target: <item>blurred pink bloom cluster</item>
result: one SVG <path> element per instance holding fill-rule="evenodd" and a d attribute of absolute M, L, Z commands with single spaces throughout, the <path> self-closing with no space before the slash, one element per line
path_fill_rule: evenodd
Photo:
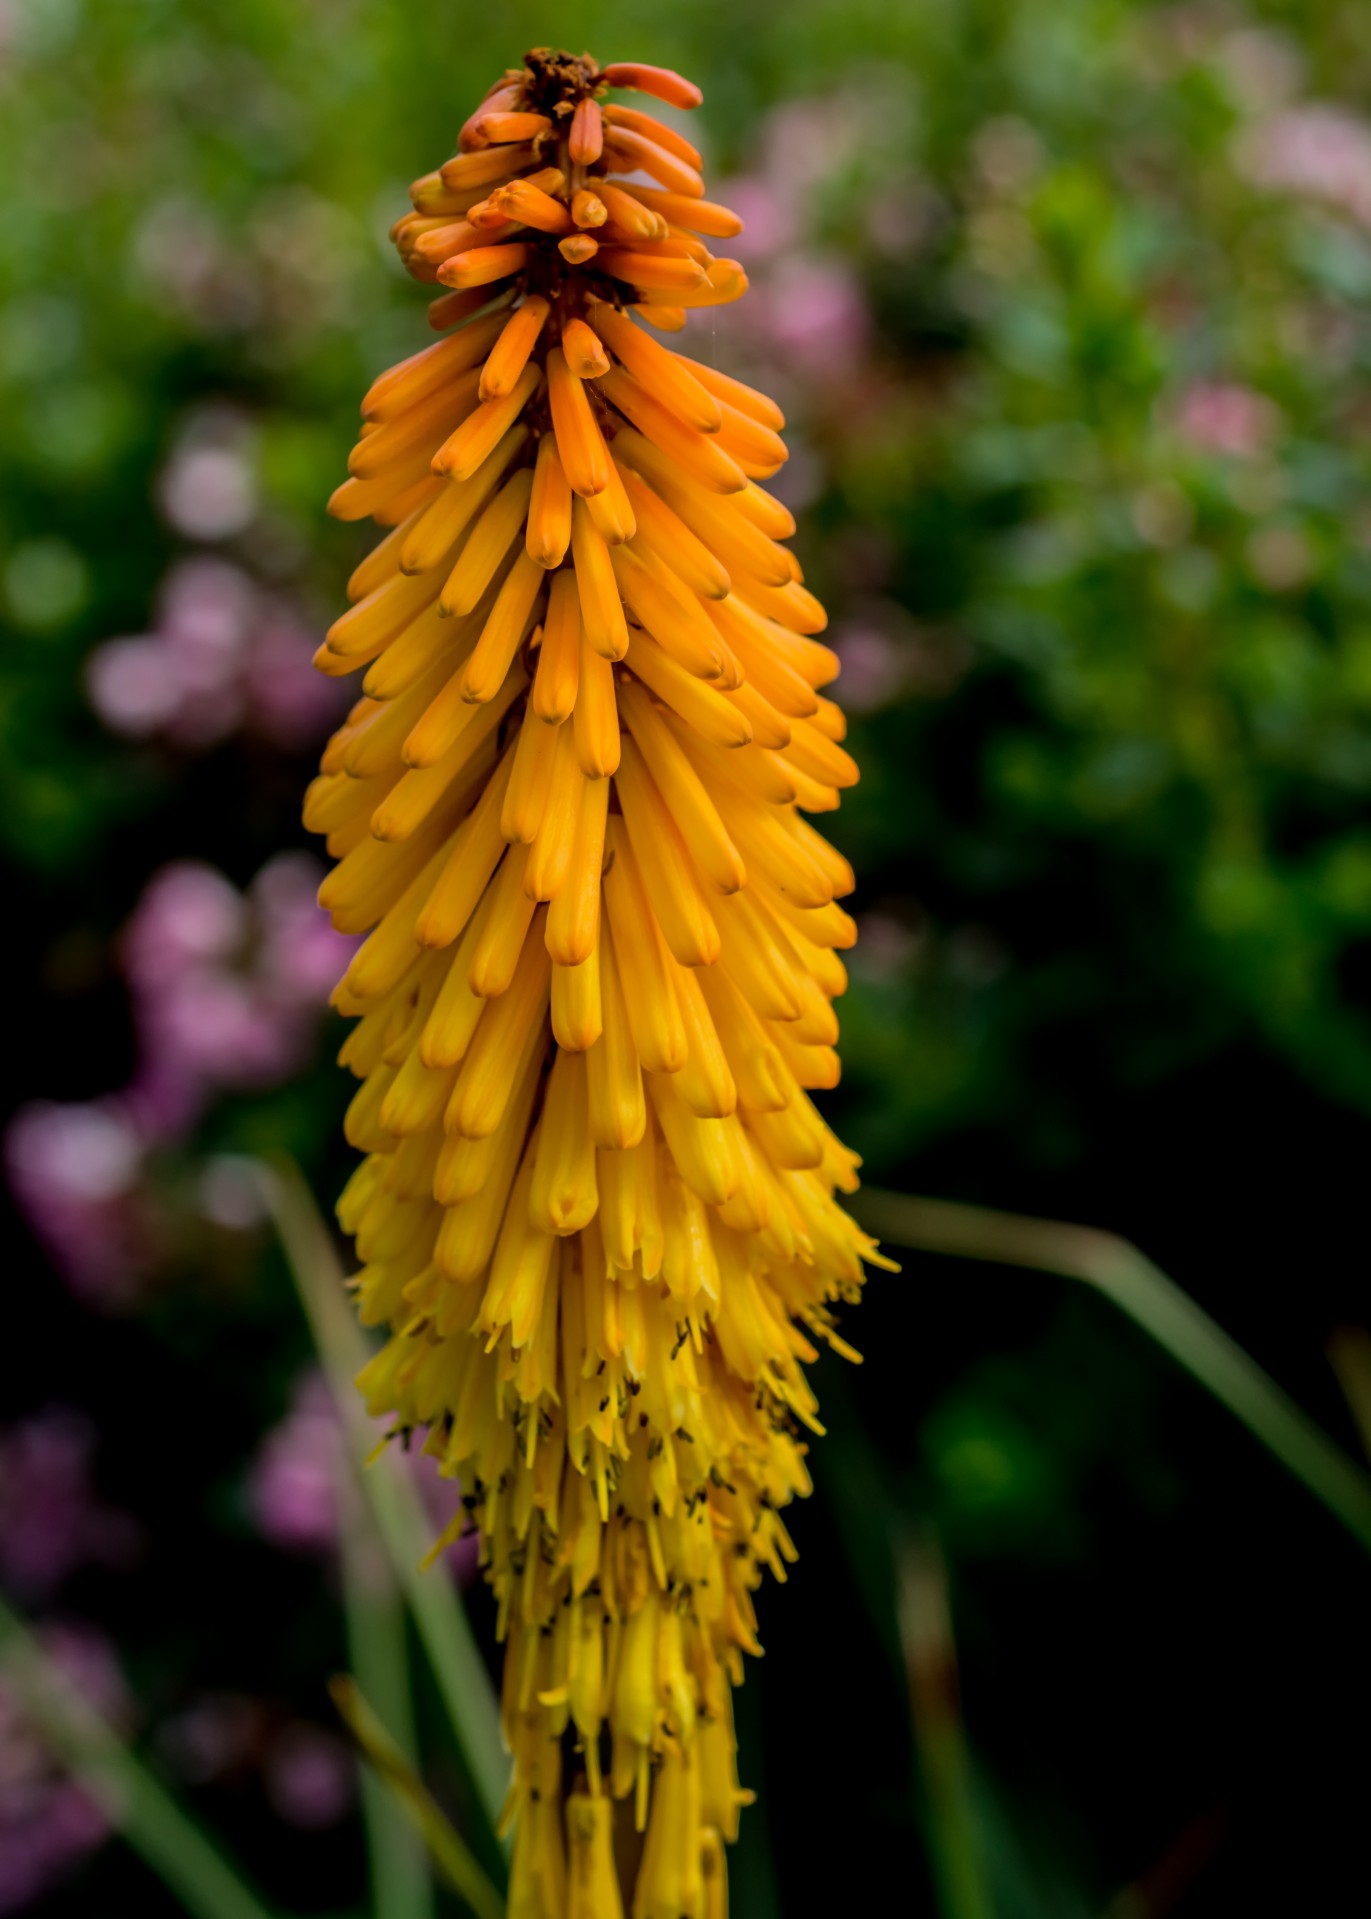
<path fill-rule="evenodd" d="M 718 316 L 714 324 L 766 371 L 766 390 L 779 390 L 783 403 L 821 375 L 826 393 L 842 387 L 858 367 L 872 331 L 856 263 L 815 237 L 815 200 L 836 166 L 861 144 L 864 126 L 850 99 L 839 94 L 829 99 L 794 102 L 774 109 L 765 120 L 756 163 L 750 172 L 721 184 L 719 198 L 742 217 L 745 231 L 726 246 L 746 267 L 752 287 L 748 300 Z M 688 350 L 707 360 L 715 357 L 703 341 Z M 783 492 L 786 467 L 776 484 Z"/>
<path fill-rule="evenodd" d="M 152 631 L 108 641 L 95 649 L 86 666 L 87 689 L 97 714 L 112 731 L 137 739 L 158 737 L 187 750 L 203 750 L 242 730 L 286 751 L 312 745 L 338 716 L 344 696 L 337 682 L 317 674 L 310 663 L 317 639 L 296 612 L 228 559 L 200 554 L 177 563 L 164 582 Z M 180 480 L 174 463 L 164 493 L 169 517 L 218 532 L 237 501 L 230 454 L 211 445 L 190 450 L 183 460 Z"/>
<path fill-rule="evenodd" d="M 128 1516 L 101 1503 L 92 1480 L 97 1434 L 88 1420 L 74 1408 L 53 1405 L 0 1431 L 0 1587 L 22 1602 L 50 1600 L 75 1572 L 88 1565 L 127 1565 L 140 1543 L 137 1528 Z M 30 1720 L 20 1697 L 0 1674 L 0 1912 L 15 1910 L 37 1899 L 107 1836 L 108 1822 L 97 1801 L 68 1777 L 53 1755 L 51 1743 Z M 129 1705 L 112 1648 L 96 1629 L 84 1623 L 46 1621 L 34 1629 L 40 1645 L 81 1699 L 118 1725 L 128 1719 Z"/>
<path fill-rule="evenodd" d="M 162 869 L 147 886 L 120 943 L 143 1063 L 123 1097 L 146 1135 L 158 1137 L 183 1133 L 211 1096 L 220 1091 L 273 1085 L 289 1077 L 305 1060 L 326 997 L 352 954 L 354 943 L 335 934 L 315 898 L 323 871 L 311 854 L 293 851 L 270 860 L 241 894 L 217 869 L 197 861 L 177 862 Z"/>
<path fill-rule="evenodd" d="M 340 1491 L 347 1468 L 342 1435 L 328 1386 L 322 1374 L 312 1367 L 298 1378 L 287 1414 L 263 1439 L 248 1484 L 249 1503 L 258 1528 L 266 1539 L 289 1551 L 329 1555 L 337 1548 L 342 1515 Z M 406 1455 L 435 1529 L 448 1525 L 461 1490 L 454 1480 L 441 1478 L 434 1458 L 415 1449 Z M 464 1584 L 476 1575 L 477 1542 L 474 1532 L 449 1547 L 446 1557 L 454 1576 Z"/>
<path fill-rule="evenodd" d="M 184 1140 L 216 1094 L 279 1084 L 304 1064 L 315 1041 L 328 992 L 348 962 L 354 943 L 335 934 L 315 898 L 322 870 L 309 853 L 288 853 L 269 862 L 242 893 L 214 867 L 190 861 L 165 866 L 148 884 L 118 949 L 131 1000 L 139 1064 L 126 1087 L 98 1101 L 70 1104 L 37 1101 L 18 1110 L 5 1136 L 4 1155 L 10 1184 L 32 1225 L 77 1291 L 110 1305 L 127 1297 L 156 1253 L 159 1222 L 144 1183 L 149 1152 Z M 204 1179 L 206 1210 L 223 1223 L 244 1225 L 226 1169 L 210 1166 Z"/>
<path fill-rule="evenodd" d="M 1274 113 L 1246 131 L 1238 144 L 1239 169 L 1259 187 L 1290 192 L 1319 200 L 1342 211 L 1364 226 L 1371 226 L 1371 124 L 1344 108 L 1321 102 L 1304 102 Z"/>
<path fill-rule="evenodd" d="M 91 1480 L 97 1434 L 88 1419 L 74 1408 L 59 1406 L 44 1410 L 0 1432 L 0 1587 L 24 1600 L 49 1598 L 77 1568 L 88 1564 L 125 1565 L 137 1548 L 138 1532 L 129 1516 L 100 1504 Z"/>
<path fill-rule="evenodd" d="M 34 1902 L 57 1883 L 108 1835 L 109 1823 L 104 1811 L 84 1789 L 67 1777 L 53 1756 L 50 1743 L 32 1724 L 11 1687 L 0 1678 L 0 1912 L 11 1912 Z M 103 1637 L 87 1625 L 51 1624 L 36 1629 L 43 1648 L 82 1699 L 116 1724 L 128 1717 L 128 1704 L 113 1651 Z"/>
<path fill-rule="evenodd" d="M 259 1531 L 274 1544 L 295 1553 L 329 1554 L 336 1548 L 340 1524 L 339 1485 L 345 1466 L 342 1435 L 326 1380 L 312 1368 L 298 1378 L 288 1412 L 261 1443 L 248 1486 L 249 1503 Z"/>
<path fill-rule="evenodd" d="M 9 1123 L 3 1143 L 6 1176 L 15 1199 L 59 1271 L 79 1296 L 96 1305 L 125 1305 L 134 1294 L 140 1275 L 153 1263 L 156 1238 L 149 1202 L 139 1188 L 143 1170 L 143 1142 L 116 1098 L 106 1102 L 60 1104 L 37 1100 L 20 1108 Z"/>
<path fill-rule="evenodd" d="M 287 1823 L 303 1830 L 322 1830 L 337 1824 L 350 1810 L 356 1794 L 356 1762 L 342 1738 L 326 1728 L 282 1715 L 269 1700 L 236 1693 L 202 1694 L 158 1727 L 155 1740 L 165 1763 L 181 1779 L 194 1787 L 259 1775 L 273 1809 Z"/>
<path fill-rule="evenodd" d="M 1237 457 L 1255 457 L 1268 450 L 1280 425 L 1280 410 L 1265 396 L 1247 386 L 1230 382 L 1209 381 L 1193 383 L 1182 395 L 1177 412 L 1177 425 L 1182 435 L 1198 448 Z"/>
<path fill-rule="evenodd" d="M 848 710 L 854 713 L 872 712 L 891 702 L 907 689 L 906 650 L 890 629 L 894 621 L 882 620 L 874 609 L 859 609 L 835 631 L 832 642 L 841 660 L 843 701 Z"/>
<path fill-rule="evenodd" d="M 282 1728 L 272 1740 L 262 1760 L 263 1782 L 274 1810 L 287 1824 L 306 1831 L 322 1830 L 338 1824 L 351 1809 L 356 1795 L 357 1761 L 342 1737 L 322 1727 L 295 1719 Z"/>

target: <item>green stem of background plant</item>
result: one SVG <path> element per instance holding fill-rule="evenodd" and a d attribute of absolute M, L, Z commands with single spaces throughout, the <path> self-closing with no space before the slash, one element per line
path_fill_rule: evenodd
<path fill-rule="evenodd" d="M 509 1777 L 494 1692 L 464 1610 L 450 1579 L 421 1569 L 432 1538 L 413 1480 L 393 1448 L 387 1448 L 359 1478 L 393 1571 L 410 1607 L 480 1808 L 493 1834 L 498 1823 Z M 353 1460 L 360 1465 L 374 1450 L 376 1436 L 353 1383 L 371 1353 L 346 1298 L 344 1276 L 329 1233 L 298 1169 L 291 1161 L 259 1168 L 264 1193 L 311 1326 Z"/>
<path fill-rule="evenodd" d="M 1082 1226 L 1021 1216 L 955 1203 L 865 1188 L 852 1207 L 862 1226 L 890 1243 L 910 1249 L 1034 1269 L 1081 1280 L 1095 1287 L 1137 1322 L 1224 1405 L 1333 1513 L 1364 1548 L 1371 1552 L 1371 1480 L 1191 1298 L 1130 1243 L 1117 1236 Z"/>
<path fill-rule="evenodd" d="M 384 1784 L 392 1804 L 397 1805 L 421 1836 L 444 1878 L 477 1919 L 505 1919 L 505 1904 L 371 1706 L 351 1677 L 339 1676 L 329 1686 L 334 1702 L 370 1765 L 378 1785 Z M 379 1919 L 393 1919 L 390 1908 L 379 1908 Z"/>
<path fill-rule="evenodd" d="M 416 1750 L 405 1614 L 400 1592 L 363 1499 L 349 1476 L 341 1498 L 340 1552 L 349 1665 L 358 1687 L 374 1703 L 399 1752 L 413 1766 Z M 361 1766 L 360 1792 L 374 1909 L 379 1919 L 434 1919 L 433 1890 L 425 1851 L 407 1824 L 396 1819 L 393 1798 L 371 1768 Z"/>
<path fill-rule="evenodd" d="M 927 1537 L 904 1541 L 897 1554 L 899 1626 L 910 1698 L 911 1720 L 924 1796 L 930 1855 L 943 1919 L 992 1919 L 992 1907 L 982 1866 L 984 1847 L 978 1828 L 972 1790 L 972 1769 L 960 1703 L 957 1662 L 945 1563 L 935 1540 Z"/>
<path fill-rule="evenodd" d="M 79 1694 L 20 1618 L 0 1600 L 0 1646 L 5 1680 L 76 1780 L 100 1802 L 123 1837 L 173 1892 L 191 1919 L 273 1919 L 270 1912 L 222 1852 L 111 1727 Z"/>

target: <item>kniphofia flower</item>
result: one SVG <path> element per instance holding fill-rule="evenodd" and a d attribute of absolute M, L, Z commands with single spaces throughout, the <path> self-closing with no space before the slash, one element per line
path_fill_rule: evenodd
<path fill-rule="evenodd" d="M 538 51 L 497 83 L 462 130 L 456 156 L 418 181 L 393 237 L 412 275 L 442 287 L 429 316 L 444 338 L 377 378 L 333 513 L 391 529 L 359 567 L 317 663 L 335 676 L 366 667 L 361 697 L 328 747 L 305 812 L 338 861 L 320 894 L 341 932 L 368 934 L 335 995 L 353 1027 L 342 1057 L 359 1080 L 347 1137 L 365 1155 L 339 1205 L 363 1267 L 355 1283 L 363 1320 L 392 1334 L 360 1380 L 371 1410 L 414 1432 L 457 1479 L 497 1601 L 505 1652 L 502 1719 L 513 1758 L 511 1912 L 534 1919 L 615 1919 L 627 1905 L 636 1919 L 711 1919 L 725 1909 L 722 1844 L 735 1836 L 741 1804 L 729 1697 L 758 1641 L 753 1591 L 794 1556 L 781 1510 L 808 1487 L 805 1432 L 821 1430 L 803 1365 L 837 1337 L 834 1305 L 855 1298 L 874 1248 L 834 1199 L 855 1186 L 855 1157 L 833 1136 L 809 1095 L 833 1084 L 851 869 L 803 816 L 830 811 L 854 778 L 819 606 L 785 544 L 794 520 L 762 486 L 787 457 L 772 401 L 662 339 L 747 288 L 740 265 L 709 250 L 741 222 L 705 197 L 698 153 L 674 130 L 610 96 L 629 89 L 687 108 L 701 96 L 675 73 Z"/>

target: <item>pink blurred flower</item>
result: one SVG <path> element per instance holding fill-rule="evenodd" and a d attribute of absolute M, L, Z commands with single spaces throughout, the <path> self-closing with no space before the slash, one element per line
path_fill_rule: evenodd
<path fill-rule="evenodd" d="M 1371 225 L 1371 128 L 1365 120 L 1342 107 L 1311 101 L 1276 113 L 1252 127 L 1239 141 L 1237 157 L 1240 170 L 1257 185 L 1319 199 L 1343 211 L 1363 225 Z"/>
<path fill-rule="evenodd" d="M 352 1807 L 356 1788 L 356 1762 L 343 1740 L 329 1730 L 294 1718 L 281 1725 L 278 1711 L 269 1700 L 231 1692 L 201 1695 L 157 1729 L 157 1745 L 166 1764 L 181 1779 L 193 1785 L 258 1773 L 275 1812 L 288 1823 L 308 1831 L 336 1825 Z"/>
<path fill-rule="evenodd" d="M 325 1554 L 336 1550 L 341 1519 L 340 1476 L 347 1468 L 343 1440 L 330 1391 L 321 1373 L 311 1369 L 298 1378 L 288 1412 L 264 1438 L 248 1482 L 248 1500 L 259 1529 L 271 1542 L 289 1551 Z M 455 1480 L 441 1476 L 437 1461 L 416 1445 L 406 1456 L 434 1528 L 446 1528 L 458 1504 L 461 1489 Z M 455 1542 L 444 1554 L 454 1577 L 463 1585 L 475 1577 L 478 1542 L 474 1533 Z"/>
<path fill-rule="evenodd" d="M 339 690 L 341 683 L 318 673 L 312 664 L 315 636 L 305 632 L 282 608 L 267 603 L 253 630 L 243 665 L 242 683 L 253 732 L 270 744 L 288 752 L 315 745 L 338 720 L 347 696 Z"/>
<path fill-rule="evenodd" d="M 831 375 L 850 372 L 866 348 L 870 323 L 860 287 L 853 271 L 835 257 L 791 256 L 777 267 L 764 288 L 768 325 L 782 353 L 794 360 L 801 371 Z"/>
<path fill-rule="evenodd" d="M 259 1530 L 271 1543 L 291 1551 L 331 1553 L 337 1546 L 339 1522 L 338 1482 L 345 1465 L 341 1434 L 328 1386 L 320 1373 L 310 1371 L 297 1382 L 288 1414 L 264 1439 L 249 1481 L 248 1498 Z"/>
<path fill-rule="evenodd" d="M 181 1778 L 192 1784 L 202 1784 L 256 1763 L 268 1718 L 263 1702 L 241 1694 L 217 1693 L 201 1696 L 157 1727 L 157 1746 L 168 1764 Z"/>
<path fill-rule="evenodd" d="M 148 886 L 123 937 L 122 951 L 142 1047 L 143 1067 L 129 1093 L 152 1131 L 184 1129 L 183 1107 L 198 1108 L 214 1091 L 279 1083 L 301 1064 L 319 1020 L 323 996 L 345 967 L 356 943 L 335 934 L 315 898 L 322 871 L 311 855 L 280 855 L 261 871 L 243 895 L 217 870 L 198 862 L 177 862 L 163 869 Z"/>
<path fill-rule="evenodd" d="M 136 1545 L 137 1533 L 129 1517 L 103 1506 L 95 1496 L 91 1474 L 96 1435 L 89 1421 L 75 1409 L 55 1406 L 0 1432 L 0 1583 L 24 1599 L 49 1597 L 79 1566 L 90 1563 L 116 1564 L 127 1560 Z"/>
<path fill-rule="evenodd" d="M 1279 411 L 1269 399 L 1249 387 L 1235 383 L 1196 382 L 1182 395 L 1177 413 L 1177 424 L 1182 434 L 1194 444 L 1205 449 L 1241 457 L 1253 457 L 1267 450 L 1276 434 L 1280 419 Z"/>
<path fill-rule="evenodd" d="M 316 899 L 323 872 L 318 861 L 308 852 L 280 854 L 263 867 L 250 885 L 248 897 L 263 939 L 259 965 L 263 976 L 282 995 L 309 1008 L 332 989 L 355 949 L 355 941 L 336 932 Z"/>
<path fill-rule="evenodd" d="M 903 664 L 899 647 L 889 634 L 875 625 L 853 621 L 834 636 L 834 645 L 841 663 L 842 701 L 847 710 L 857 713 L 875 710 L 893 698 L 900 690 L 903 682 Z"/>
<path fill-rule="evenodd" d="M 87 690 L 98 715 L 110 729 L 129 737 L 145 737 L 165 729 L 178 711 L 180 695 L 172 676 L 165 670 L 164 649 L 156 635 L 119 638 L 105 643 L 92 656 L 86 667 Z"/>
<path fill-rule="evenodd" d="M 183 427 L 159 483 L 158 496 L 165 517 L 177 531 L 192 539 L 210 541 L 228 538 L 246 529 L 255 515 L 257 503 L 256 480 L 246 422 L 228 406 L 210 406 L 192 414 Z"/>
<path fill-rule="evenodd" d="M 761 261 L 768 260 L 790 247 L 798 233 L 799 209 L 783 185 L 754 173 L 727 183 L 722 192 L 723 201 L 744 221 L 743 233 L 729 242 L 729 252 L 752 270 Z"/>
<path fill-rule="evenodd" d="M 150 1257 L 153 1235 L 139 1185 L 143 1169 L 143 1142 L 129 1115 L 115 1102 L 60 1104 L 38 1100 L 18 1109 L 6 1130 L 3 1143 L 6 1179 L 26 1219 L 76 1293 L 93 1304 L 127 1304 Z"/>
<path fill-rule="evenodd" d="M 47 1740 L 30 1721 L 14 1691 L 0 1679 L 0 1912 L 15 1910 L 40 1898 L 104 1840 L 110 1830 L 107 1814 L 89 1794 L 63 1774 Z M 117 1724 L 128 1719 L 128 1703 L 112 1648 L 92 1627 L 65 1624 L 42 1626 L 37 1633 L 44 1648 L 83 1699 Z"/>
<path fill-rule="evenodd" d="M 265 1764 L 265 1782 L 268 1795 L 279 1816 L 289 1824 L 305 1830 L 320 1830 L 337 1824 L 350 1811 L 356 1792 L 356 1761 L 343 1740 L 325 1729 L 296 1721 L 284 1728 L 271 1745 Z"/>
<path fill-rule="evenodd" d="M 163 737 L 185 750 L 202 750 L 244 729 L 287 751 L 314 744 L 335 720 L 345 697 L 336 683 L 314 672 L 311 662 L 317 638 L 284 602 L 263 590 L 240 566 L 203 554 L 180 563 L 166 577 L 152 633 L 109 641 L 96 649 L 86 664 L 87 690 L 95 710 L 110 729 L 133 738 Z"/>
<path fill-rule="evenodd" d="M 256 501 L 251 471 L 246 462 L 230 448 L 208 445 L 183 449 L 164 477 L 161 494 L 165 515 L 176 529 L 195 539 L 223 539 L 242 530 L 250 521 Z"/>
<path fill-rule="evenodd" d="M 781 103 L 767 114 L 762 137 L 762 173 L 781 185 L 797 204 L 804 205 L 834 172 L 871 138 L 873 116 L 867 89 L 851 90 Z M 891 102 L 885 101 L 886 114 L 879 116 L 882 138 L 889 137 Z"/>
<path fill-rule="evenodd" d="M 165 734 L 187 747 L 207 746 L 235 731 L 244 719 L 244 702 L 237 679 L 251 612 L 253 583 L 238 567 L 213 559 L 201 558 L 182 563 L 169 574 L 163 590 L 156 628 L 152 633 L 109 643 L 97 649 L 87 664 L 87 687 L 97 712 L 110 728 L 136 738 Z"/>
<path fill-rule="evenodd" d="M 185 861 L 163 867 L 148 883 L 122 936 L 121 955 L 126 973 L 137 992 L 154 992 L 174 984 L 187 971 L 202 966 L 228 963 L 245 941 L 249 923 L 246 900 L 222 873 L 204 863 Z"/>
<path fill-rule="evenodd" d="M 241 893 L 217 870 L 201 862 L 174 862 L 153 876 L 122 935 L 119 951 L 130 992 L 139 1063 L 127 1086 L 97 1102 L 61 1105 L 38 1101 L 18 1110 L 5 1135 L 4 1154 L 8 1181 L 30 1222 L 76 1290 L 103 1305 L 126 1304 L 155 1258 L 159 1218 L 145 1185 L 149 1153 L 185 1138 L 210 1102 L 222 1092 L 271 1086 L 290 1076 L 307 1060 L 322 1020 L 326 994 L 348 963 L 357 943 L 335 933 L 315 898 L 323 869 L 304 852 L 278 856 Z"/>
<path fill-rule="evenodd" d="M 769 391 L 789 373 L 797 385 L 823 375 L 827 390 L 855 367 L 867 345 L 870 327 L 859 279 L 847 262 L 813 237 L 822 225 L 821 197 L 826 182 L 850 163 L 861 166 L 871 130 L 871 113 L 856 94 L 845 92 L 821 99 L 795 101 L 771 110 L 764 123 L 756 165 L 747 173 L 722 184 L 720 197 L 742 217 L 745 231 L 728 247 L 747 265 L 755 296 L 742 311 L 717 318 L 731 338 L 766 364 Z M 884 226 L 904 231 L 892 208 L 885 209 Z M 883 122 L 899 108 L 891 101 L 884 103 Z"/>

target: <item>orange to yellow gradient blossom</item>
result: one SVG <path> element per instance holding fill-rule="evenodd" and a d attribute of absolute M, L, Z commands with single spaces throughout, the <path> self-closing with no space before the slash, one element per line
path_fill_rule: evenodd
<path fill-rule="evenodd" d="M 392 233 L 410 273 L 442 288 L 429 312 L 441 340 L 377 378 L 333 513 L 390 529 L 357 571 L 316 663 L 333 676 L 365 668 L 361 696 L 328 746 L 304 814 L 337 861 L 320 894 L 340 931 L 367 935 L 334 997 L 353 1025 L 341 1058 L 361 1082 L 346 1119 L 348 1139 L 364 1156 L 338 1208 L 362 1264 L 354 1287 L 363 1320 L 391 1334 L 359 1381 L 370 1409 L 423 1441 L 463 1490 L 452 1532 L 475 1525 L 504 1640 L 503 1723 L 512 1758 L 513 1919 L 717 1919 L 727 1908 L 722 1845 L 736 1835 L 740 1805 L 730 1694 L 757 1642 L 753 1591 L 794 1556 L 781 1510 L 808 1487 L 805 1433 L 821 1430 L 802 1364 L 837 1338 L 833 1308 L 856 1297 L 874 1248 L 833 1197 L 855 1188 L 855 1165 L 809 1097 L 838 1080 L 834 999 L 844 991 L 851 869 L 808 822 L 857 777 L 827 685 L 838 661 L 815 636 L 827 621 L 785 545 L 793 518 L 761 485 L 786 459 L 780 411 L 762 394 L 666 344 L 694 311 L 738 298 L 744 271 L 709 249 L 741 223 L 705 197 L 698 153 L 676 130 L 614 97 L 625 90 L 689 108 L 700 94 L 673 72 L 537 50 L 493 87 Z"/>

